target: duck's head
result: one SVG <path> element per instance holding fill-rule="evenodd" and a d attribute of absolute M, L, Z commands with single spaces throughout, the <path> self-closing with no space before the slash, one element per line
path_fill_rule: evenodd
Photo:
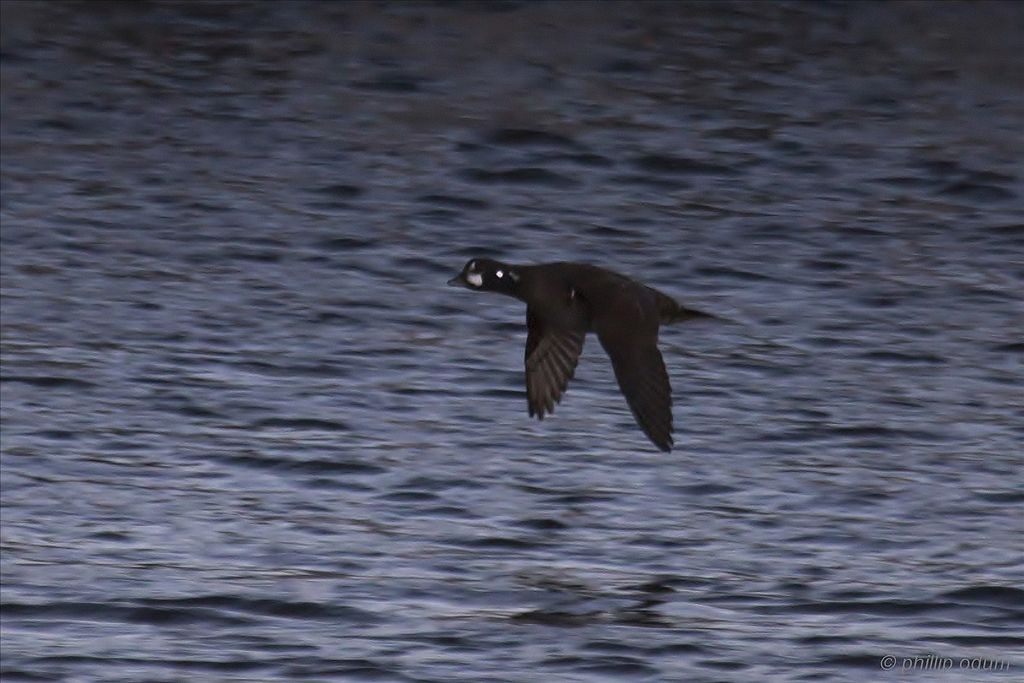
<path fill-rule="evenodd" d="M 449 286 L 462 286 L 472 290 L 497 292 L 514 296 L 516 285 L 519 280 L 519 275 L 513 267 L 495 260 L 484 258 L 475 258 L 468 261 L 458 275 L 448 281 Z"/>

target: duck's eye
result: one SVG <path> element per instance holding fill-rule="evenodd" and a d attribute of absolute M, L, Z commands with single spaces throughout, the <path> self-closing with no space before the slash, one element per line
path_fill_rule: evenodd
<path fill-rule="evenodd" d="M 501 278 L 503 278 L 504 274 L 502 270 L 498 270 L 497 272 L 496 270 L 496 277 L 500 279 Z"/>

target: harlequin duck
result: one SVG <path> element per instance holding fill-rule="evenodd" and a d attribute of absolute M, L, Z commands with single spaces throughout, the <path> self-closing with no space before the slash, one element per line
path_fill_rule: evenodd
<path fill-rule="evenodd" d="M 534 265 L 512 265 L 485 258 L 469 260 L 457 276 L 448 281 L 449 285 L 505 294 L 527 303 L 527 338 L 525 354 L 526 384 L 529 415 L 541 418 L 554 410 L 575 370 L 587 332 L 593 331 L 610 357 L 617 381 L 638 424 L 655 446 L 666 452 L 671 450 L 673 421 L 669 378 L 657 344 L 659 324 L 712 316 L 680 305 L 667 295 L 618 273 L 585 263 L 560 262 Z"/>

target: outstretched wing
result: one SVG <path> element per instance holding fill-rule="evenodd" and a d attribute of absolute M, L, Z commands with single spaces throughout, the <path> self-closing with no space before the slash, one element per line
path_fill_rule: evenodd
<path fill-rule="evenodd" d="M 656 335 L 637 335 L 630 326 L 604 323 L 596 326 L 599 339 L 611 360 L 617 381 L 638 424 L 654 445 L 663 451 L 670 451 L 673 444 L 672 434 L 673 426 L 671 387 L 663 358 L 656 345 Z"/>
<path fill-rule="evenodd" d="M 544 323 L 542 319 L 528 308 L 527 313 L 528 335 L 525 356 L 526 383 L 529 414 L 543 420 L 545 413 L 553 413 L 555 403 L 559 402 L 569 380 L 573 376 L 585 339 L 585 331 L 558 329 Z"/>

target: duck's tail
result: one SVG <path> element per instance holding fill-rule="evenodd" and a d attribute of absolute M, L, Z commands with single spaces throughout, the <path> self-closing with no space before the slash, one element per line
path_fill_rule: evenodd
<path fill-rule="evenodd" d="M 719 317 L 706 312 L 681 305 L 670 297 L 656 290 L 654 290 L 658 298 L 660 322 L 666 324 L 698 319 L 720 319 Z"/>

